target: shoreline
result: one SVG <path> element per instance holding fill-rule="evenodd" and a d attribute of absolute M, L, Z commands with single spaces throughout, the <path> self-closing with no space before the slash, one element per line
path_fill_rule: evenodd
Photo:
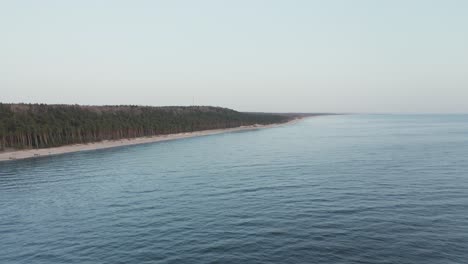
<path fill-rule="evenodd" d="M 230 128 L 222 129 L 203 130 L 191 132 L 185 132 L 173 134 L 161 135 L 114 140 L 107 140 L 96 142 L 79 144 L 67 145 L 57 147 L 36 149 L 31 149 L 10 151 L 0 152 L 0 162 L 43 157 L 51 156 L 69 153 L 95 150 L 112 148 L 117 147 L 144 144 L 181 139 L 219 134 L 240 131 L 245 131 L 270 128 L 293 124 L 298 122 L 306 117 L 299 117 L 284 123 L 278 123 L 266 125 L 253 125 Z"/>

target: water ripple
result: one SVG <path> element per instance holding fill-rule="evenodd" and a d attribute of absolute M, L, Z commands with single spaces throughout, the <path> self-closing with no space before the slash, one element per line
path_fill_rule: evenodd
<path fill-rule="evenodd" d="M 244 133 L 233 133 L 160 143 L 62 155 L 37 159 L 0 163 L 0 263 L 373 263 L 465 263 L 468 258 L 468 157 L 468 116 L 413 116 L 357 115 L 312 118 L 292 126 Z"/>

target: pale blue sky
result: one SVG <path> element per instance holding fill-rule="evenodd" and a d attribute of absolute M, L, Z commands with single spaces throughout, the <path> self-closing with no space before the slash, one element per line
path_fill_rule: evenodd
<path fill-rule="evenodd" d="M 0 5 L 0 102 L 30 102 L 96 104 L 181 105 L 191 105 L 193 96 L 196 104 L 223 106 L 245 111 L 369 112 L 468 112 L 468 1 L 464 0 L 374 0 L 270 1 L 264 0 L 200 1 L 84 1 L 39 1 L 3 0 Z"/>

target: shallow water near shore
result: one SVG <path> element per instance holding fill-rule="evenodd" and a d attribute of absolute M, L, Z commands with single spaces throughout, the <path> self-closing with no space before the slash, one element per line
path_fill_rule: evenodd
<path fill-rule="evenodd" d="M 344 115 L 309 118 L 291 125 L 267 129 L 229 133 L 142 145 L 130 146 L 0 163 L 0 263 L 425 263 L 466 263 L 468 259 L 468 115 Z"/>

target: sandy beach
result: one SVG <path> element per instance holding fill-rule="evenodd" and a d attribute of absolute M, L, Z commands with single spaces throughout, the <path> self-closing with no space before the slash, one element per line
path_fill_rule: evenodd
<path fill-rule="evenodd" d="M 33 149 L 0 152 L 0 161 L 7 161 L 40 157 L 56 155 L 74 152 L 86 151 L 110 148 L 116 147 L 133 145 L 150 143 L 180 139 L 194 137 L 204 136 L 231 132 L 252 130 L 270 128 L 286 125 L 298 122 L 301 118 L 297 118 L 285 123 L 265 125 L 256 125 L 236 127 L 235 128 L 207 130 L 191 132 L 154 136 L 115 140 L 107 140 L 98 142 L 82 144 L 66 145 L 58 147 L 49 148 Z"/>

